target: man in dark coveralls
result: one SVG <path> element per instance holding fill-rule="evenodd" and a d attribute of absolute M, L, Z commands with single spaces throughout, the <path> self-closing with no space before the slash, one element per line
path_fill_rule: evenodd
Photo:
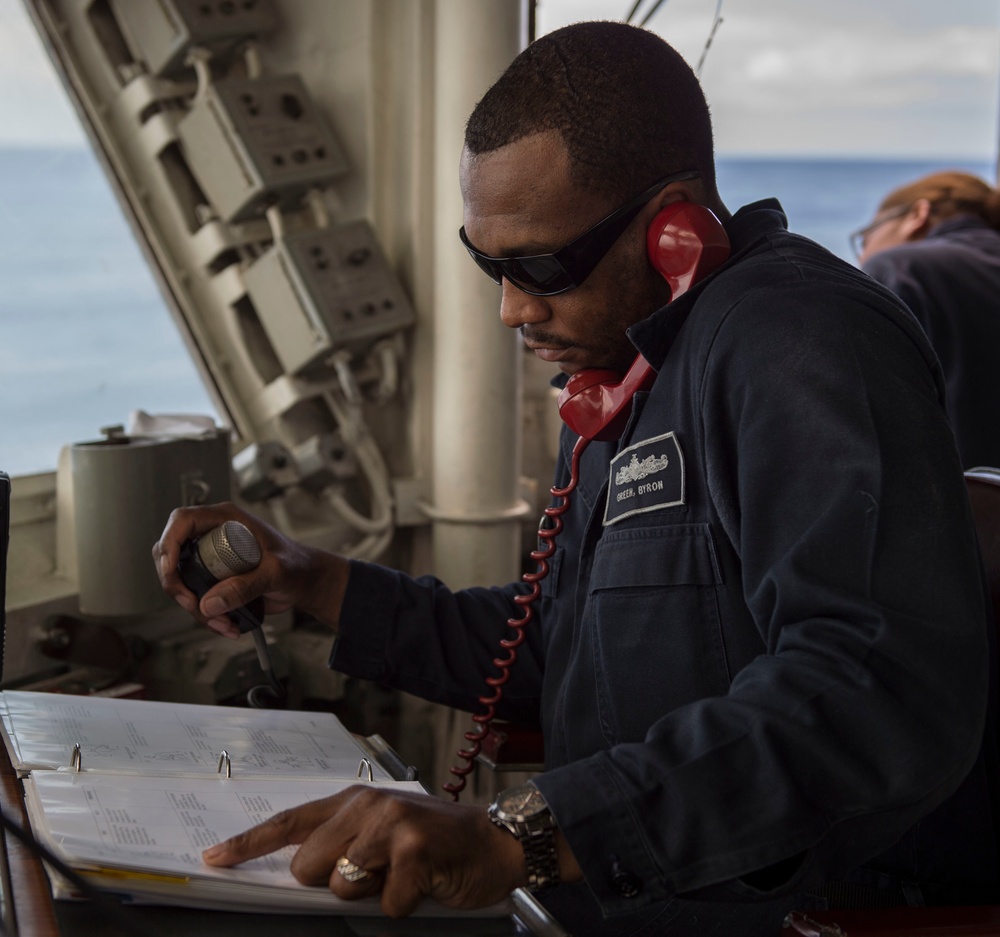
<path fill-rule="evenodd" d="M 606 22 L 575 24 L 540 38 L 518 56 L 470 116 L 461 163 L 465 247 L 502 286 L 500 315 L 542 359 L 558 362 L 564 379 L 588 368 L 625 372 L 639 353 L 653 367 L 619 439 L 592 442 L 584 451 L 555 555 L 497 715 L 542 726 L 547 766 L 531 785 L 483 807 L 359 788 L 288 812 L 206 852 L 206 862 L 226 866 L 295 842 L 294 874 L 349 899 L 379 892 L 386 913 L 406 916 L 426 894 L 455 907 L 478 908 L 529 885 L 572 934 L 777 935 L 788 909 L 987 901 L 996 896 L 997 869 L 989 794 L 995 752 L 982 744 L 991 696 L 987 603 L 960 465 L 943 411 L 940 369 L 918 325 L 892 294 L 810 241 L 789 234 L 780 204 L 771 199 L 729 213 L 717 195 L 708 109 L 695 76 L 673 49 L 644 29 Z M 336 630 L 331 667 L 473 712 L 524 584 L 450 591 L 442 583 L 301 546 L 231 505 L 176 510 L 153 551 L 164 586 L 186 608 L 223 634 L 236 634 L 224 613 L 262 594 L 272 612 L 295 606 Z M 730 258 L 690 287 L 672 290 L 647 249 L 647 232 L 663 210 L 694 207 L 715 213 L 731 242 Z M 222 582 L 197 603 L 175 574 L 180 544 L 232 518 L 245 522 L 263 545 L 258 569 Z M 565 428 L 556 484 L 569 484 L 576 434 Z M 634 465 L 650 467 L 645 484 L 636 483 Z"/>

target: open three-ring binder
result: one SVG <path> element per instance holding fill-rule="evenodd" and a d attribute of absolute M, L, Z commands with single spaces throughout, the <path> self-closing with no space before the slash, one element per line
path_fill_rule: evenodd
<path fill-rule="evenodd" d="M 92 883 L 141 902 L 211 909 L 265 912 L 380 914 L 377 898 L 345 902 L 323 887 L 303 886 L 288 871 L 294 846 L 229 869 L 210 867 L 201 862 L 201 850 L 289 808 L 334 794 L 356 783 L 428 794 L 416 781 L 394 779 L 375 756 L 331 714 L 237 708 L 13 691 L 0 691 L 0 725 L 10 760 L 22 781 L 33 834 Z M 434 902 L 423 902 L 418 915 L 500 917 L 512 911 L 507 902 L 475 912 L 455 912 Z M 50 872 L 55 897 L 74 898 L 72 887 Z"/>

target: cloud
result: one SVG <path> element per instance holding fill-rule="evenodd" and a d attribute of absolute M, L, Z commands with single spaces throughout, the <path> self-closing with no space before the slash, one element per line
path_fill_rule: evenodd
<path fill-rule="evenodd" d="M 1000 70 L 1000 14 L 995 0 L 857 0 L 723 0 L 721 22 L 700 74 L 716 121 L 718 146 L 731 152 L 833 153 L 935 155 L 948 151 L 956 155 L 991 157 L 997 146 L 998 77 Z M 662 4 L 647 26 L 665 37 L 693 66 L 699 61 L 709 33 L 718 0 L 671 0 Z M 585 18 L 623 18 L 633 4 L 620 0 L 540 0 L 539 24 L 544 30 Z M 650 9 L 654 0 L 645 0 L 639 13 Z"/>
<path fill-rule="evenodd" d="M 791 101 L 819 93 L 832 100 L 863 106 L 876 102 L 889 90 L 891 103 L 898 103 L 899 90 L 911 87 L 910 100 L 924 99 L 936 80 L 954 78 L 994 80 L 998 70 L 998 31 L 961 26 L 916 33 L 897 29 L 889 40 L 884 34 L 862 33 L 841 25 L 819 31 L 805 23 L 777 24 L 736 18 L 716 59 L 708 61 L 712 71 L 704 75 L 707 85 L 712 84 L 727 93 L 739 92 L 745 99 L 756 94 L 771 96 L 778 94 Z"/>
<path fill-rule="evenodd" d="M 1000 30 L 994 5 L 992 22 L 971 15 L 982 10 L 956 9 L 956 18 L 948 19 L 948 4 L 939 4 L 934 18 L 918 3 L 901 8 L 888 1 L 878 13 L 854 9 L 854 0 L 832 5 L 776 0 L 760 1 L 723 9 L 723 21 L 701 75 L 718 129 L 718 146 L 733 152 L 993 156 L 997 146 L 997 87 L 1000 70 Z M 976 6 L 959 2 L 955 8 Z"/>
<path fill-rule="evenodd" d="M 723 0 L 721 25 L 709 49 L 701 76 L 717 124 L 719 147 L 730 152 L 834 153 L 935 155 L 949 148 L 954 154 L 991 158 L 997 149 L 998 87 L 1000 83 L 1000 11 L 995 0 L 771 0 Z M 82 142 L 79 124 L 19 0 L 0 0 L 0 142 Z M 699 63 L 719 0 L 671 0 L 662 3 L 648 25 L 671 42 L 692 65 Z M 539 0 L 538 25 L 540 33 L 583 19 L 623 19 L 633 0 Z M 644 0 L 639 11 L 640 19 L 656 0 Z"/>

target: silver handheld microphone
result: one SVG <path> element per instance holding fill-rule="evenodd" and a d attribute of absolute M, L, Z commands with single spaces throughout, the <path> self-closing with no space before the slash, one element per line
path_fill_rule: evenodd
<path fill-rule="evenodd" d="M 187 541 L 182 545 L 178 569 L 182 581 L 200 599 L 214 586 L 222 580 L 249 572 L 259 564 L 262 554 L 259 546 L 251 531 L 243 523 L 228 521 L 200 537 Z M 263 601 L 258 599 L 241 608 L 232 610 L 227 614 L 243 633 L 259 629 L 263 616 Z"/>
<path fill-rule="evenodd" d="M 251 531 L 244 525 L 236 521 L 228 521 L 197 540 L 197 554 L 202 563 L 215 578 L 220 581 L 231 576 L 247 573 L 258 566 L 262 556 L 260 548 Z"/>
<path fill-rule="evenodd" d="M 241 522 L 228 521 L 198 538 L 186 541 L 182 546 L 178 568 L 181 580 L 200 600 L 208 590 L 222 580 L 249 572 L 256 568 L 262 557 L 261 549 L 251 531 Z M 231 610 L 226 616 L 239 627 L 240 633 L 252 633 L 258 660 L 267 678 L 271 692 L 279 697 L 284 695 L 281 685 L 275 676 L 261 625 L 264 615 L 262 598 L 258 598 L 240 608 Z M 251 690 L 249 696 L 252 705 L 262 705 L 261 695 L 256 691 L 269 689 L 265 687 Z"/>

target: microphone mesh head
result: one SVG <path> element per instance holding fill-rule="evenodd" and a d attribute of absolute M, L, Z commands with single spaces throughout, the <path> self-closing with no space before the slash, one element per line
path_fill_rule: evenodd
<path fill-rule="evenodd" d="M 258 565 L 262 556 L 260 548 L 251 531 L 244 525 L 235 521 L 228 521 L 210 532 L 211 543 L 217 558 L 229 571 L 229 575 L 239 575 L 250 571 Z"/>

